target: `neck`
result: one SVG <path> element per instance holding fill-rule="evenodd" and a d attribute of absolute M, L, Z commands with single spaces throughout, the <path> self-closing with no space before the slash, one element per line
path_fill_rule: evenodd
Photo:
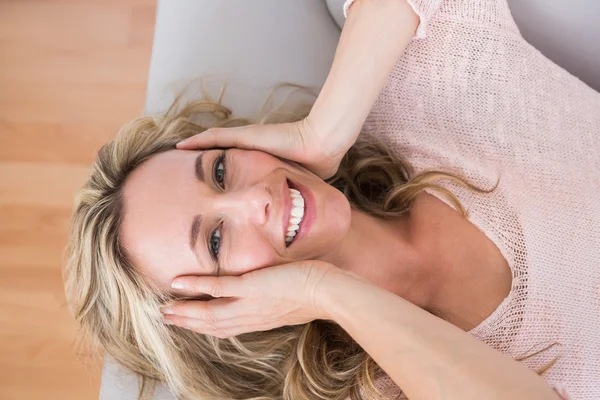
<path fill-rule="evenodd" d="M 493 243 L 481 239 L 481 233 L 458 213 L 431 195 L 422 192 L 414 201 L 409 212 L 402 217 L 389 220 L 382 220 L 352 209 L 350 230 L 334 250 L 322 259 L 351 272 L 409 301 L 423 309 L 467 331 L 476 326 L 498 306 L 499 302 L 509 294 L 512 282 L 510 268 Z M 476 303 L 486 301 L 482 307 Z"/>
<path fill-rule="evenodd" d="M 414 215 L 410 211 L 403 216 L 388 220 L 383 220 L 353 209 L 351 213 L 351 226 L 348 232 L 332 252 L 322 259 L 344 269 L 350 271 L 379 286 L 402 297 L 427 310 L 433 297 L 433 278 L 434 264 L 431 260 L 431 253 L 427 246 L 422 245 L 422 229 L 416 226 Z"/>

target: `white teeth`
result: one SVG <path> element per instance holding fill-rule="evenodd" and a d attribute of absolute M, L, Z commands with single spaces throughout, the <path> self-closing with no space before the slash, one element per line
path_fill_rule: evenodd
<path fill-rule="evenodd" d="M 290 219 L 288 228 L 286 234 L 286 239 L 285 237 L 286 244 L 290 244 L 296 235 L 303 218 L 304 214 L 304 208 L 305 202 L 302 196 L 298 190 L 290 188 L 290 195 L 292 199 L 292 206 Z"/>

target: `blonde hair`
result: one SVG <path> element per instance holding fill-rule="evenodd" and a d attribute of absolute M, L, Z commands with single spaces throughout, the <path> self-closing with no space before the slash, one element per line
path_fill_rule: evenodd
<path fill-rule="evenodd" d="M 100 149 L 88 181 L 78 194 L 73 215 L 64 277 L 67 299 L 81 329 L 81 338 L 86 342 L 101 346 L 122 365 L 142 377 L 139 399 L 149 397 L 156 382 L 163 381 L 181 398 L 240 399 L 266 400 L 277 399 L 323 399 L 332 400 L 353 399 L 378 399 L 382 397 L 375 385 L 375 377 L 382 372 L 373 359 L 342 329 L 334 323 L 319 320 L 300 326 L 288 326 L 266 332 L 250 333 L 227 339 L 220 339 L 163 324 L 159 307 L 174 298 L 168 293 L 162 292 L 141 276 L 121 248 L 119 229 L 123 211 L 122 187 L 130 172 L 156 154 L 173 149 L 176 143 L 210 127 L 243 125 L 250 121 L 231 118 L 231 111 L 219 103 L 208 100 L 192 101 L 180 107 L 177 99 L 164 115 L 157 117 L 140 117 L 124 125 L 114 140 Z M 428 188 L 439 191 L 466 217 L 467 213 L 454 194 L 435 183 L 441 179 L 448 179 L 479 193 L 488 193 L 496 189 L 485 190 L 475 187 L 456 175 L 437 171 L 425 171 L 415 175 L 409 163 L 370 135 L 362 134 L 345 156 L 336 175 L 327 181 L 346 195 L 352 207 L 381 218 L 393 218 L 405 214 L 418 194 Z M 556 359 L 536 373 L 542 374 L 555 363 Z M 289 114 L 274 113 L 285 120 L 292 119 Z M 534 356 L 550 347 L 518 360 Z M 261 122 L 274 122 L 275 117 Z"/>

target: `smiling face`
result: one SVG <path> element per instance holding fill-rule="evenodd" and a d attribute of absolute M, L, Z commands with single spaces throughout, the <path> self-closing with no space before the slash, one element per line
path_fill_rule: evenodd
<path fill-rule="evenodd" d="M 198 151 L 173 150 L 156 155 L 134 170 L 127 179 L 123 188 L 124 202 L 124 216 L 121 228 L 122 242 L 130 259 L 137 268 L 162 288 L 168 289 L 172 280 L 179 275 L 239 275 L 259 268 L 295 261 L 320 258 L 328 254 L 329 250 L 342 240 L 350 227 L 350 206 L 343 194 L 298 164 L 281 160 L 264 152 L 229 149 Z M 292 218 L 302 213 L 302 202 L 304 207 L 298 232 L 291 244 L 287 245 L 286 236 Z M 290 190 L 290 186 L 299 190 L 302 200 Z"/>

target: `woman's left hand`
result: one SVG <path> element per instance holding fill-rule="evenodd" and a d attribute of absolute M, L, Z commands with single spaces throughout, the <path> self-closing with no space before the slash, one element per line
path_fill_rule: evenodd
<path fill-rule="evenodd" d="M 322 261 L 310 260 L 264 268 L 247 273 L 241 276 L 184 276 L 176 278 L 172 285 L 181 294 L 191 296 L 209 295 L 215 299 L 208 300 L 187 300 L 177 301 L 162 309 L 165 322 L 205 334 L 222 338 L 231 337 L 250 332 L 270 330 L 282 326 L 303 324 L 316 319 L 327 319 L 328 315 L 321 307 L 315 295 L 324 276 L 331 273 L 347 273 L 333 265 Z"/>

